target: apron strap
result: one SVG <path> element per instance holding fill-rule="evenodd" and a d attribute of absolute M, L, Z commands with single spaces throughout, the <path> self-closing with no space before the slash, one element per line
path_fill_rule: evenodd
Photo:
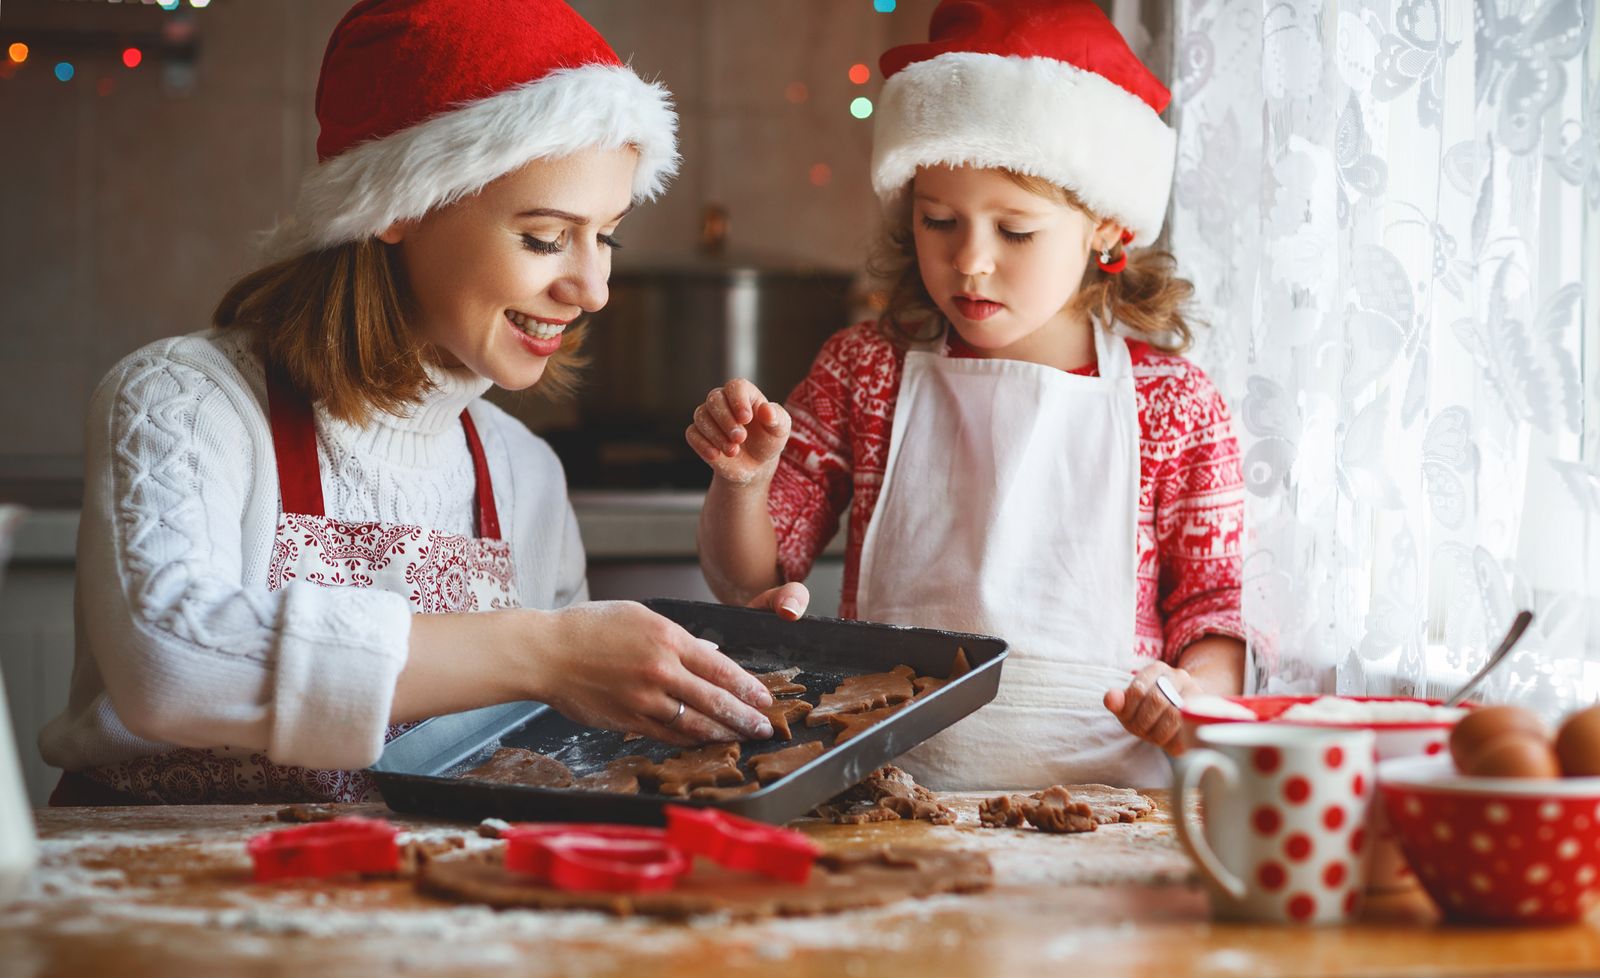
<path fill-rule="evenodd" d="M 479 434 L 469 411 L 464 409 L 461 417 L 476 476 L 478 537 L 490 539 L 500 539 L 500 526 L 493 492 L 489 467 Z"/>
<path fill-rule="evenodd" d="M 268 412 L 277 466 L 283 512 L 321 517 L 326 515 L 321 482 L 314 416 L 310 402 L 294 389 L 280 368 L 269 366 L 267 370 Z M 463 409 L 461 420 L 474 467 L 477 531 L 480 538 L 500 540 L 500 527 L 488 463 L 478 432 L 469 412 Z"/>
<path fill-rule="evenodd" d="M 270 364 L 267 369 L 267 393 L 269 420 L 275 453 L 283 512 L 322 517 L 325 513 L 318 459 L 314 418 L 309 401 L 293 388 L 282 369 Z"/>

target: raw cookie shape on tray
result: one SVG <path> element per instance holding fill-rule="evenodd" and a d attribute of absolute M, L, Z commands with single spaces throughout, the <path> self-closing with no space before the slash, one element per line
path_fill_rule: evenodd
<path fill-rule="evenodd" d="M 912 680 L 916 699 L 942 688 L 950 682 L 971 671 L 970 663 L 963 648 L 958 647 L 951 668 L 944 679 L 926 676 L 917 676 Z"/>
<path fill-rule="evenodd" d="M 841 681 L 834 691 L 821 696 L 817 706 L 806 718 L 806 726 L 815 727 L 829 723 L 831 718 L 840 714 L 859 713 L 909 701 L 914 694 L 912 683 L 915 673 L 909 666 L 900 665 L 887 672 L 850 676 Z"/>
<path fill-rule="evenodd" d="M 773 697 L 793 696 L 807 692 L 807 687 L 793 681 L 802 670 L 797 666 L 772 672 L 753 674 L 757 680 L 761 681 Z"/>
<path fill-rule="evenodd" d="M 722 743 L 683 751 L 654 766 L 646 773 L 641 773 L 641 779 L 650 779 L 657 793 L 670 796 L 683 796 L 696 787 L 721 787 L 743 784 L 746 779 L 739 767 L 740 747 L 735 743 Z"/>
<path fill-rule="evenodd" d="M 805 717 L 813 710 L 813 706 L 804 700 L 794 699 L 777 699 L 772 705 L 760 710 L 772 724 L 774 731 L 772 739 L 782 741 L 790 740 L 794 736 L 792 727 L 795 722 Z"/>
<path fill-rule="evenodd" d="M 500 747 L 484 762 L 461 775 L 462 778 L 545 788 L 563 788 L 573 785 L 572 773 L 565 765 L 543 754 L 517 747 Z"/>
<path fill-rule="evenodd" d="M 637 794 L 640 790 L 640 777 L 654 771 L 656 765 L 650 759 L 639 755 L 626 755 L 610 761 L 602 770 L 575 780 L 572 787 L 584 790 L 621 794 Z"/>
<path fill-rule="evenodd" d="M 819 740 L 799 744 L 773 752 L 755 755 L 749 759 L 749 766 L 761 784 L 769 784 L 786 776 L 822 754 L 824 749 Z"/>

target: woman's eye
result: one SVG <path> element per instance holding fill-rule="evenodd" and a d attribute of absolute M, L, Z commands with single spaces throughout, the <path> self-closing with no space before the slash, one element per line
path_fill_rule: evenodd
<path fill-rule="evenodd" d="M 1008 241 L 1014 243 L 1024 243 L 1032 239 L 1036 232 L 1017 232 L 1001 228 L 1000 232 L 1003 238 Z"/>
<path fill-rule="evenodd" d="M 624 246 L 617 238 L 609 234 L 601 233 L 596 236 L 599 243 L 607 248 L 614 250 L 620 249 Z"/>
<path fill-rule="evenodd" d="M 555 241 L 547 241 L 530 234 L 522 234 L 521 236 L 524 246 L 529 250 L 539 254 L 549 255 L 559 253 L 562 249 L 562 245 L 559 239 Z"/>
<path fill-rule="evenodd" d="M 923 226 L 930 231 L 945 231 L 953 229 L 956 223 L 954 218 L 949 219 L 937 220 L 925 215 L 921 219 Z"/>

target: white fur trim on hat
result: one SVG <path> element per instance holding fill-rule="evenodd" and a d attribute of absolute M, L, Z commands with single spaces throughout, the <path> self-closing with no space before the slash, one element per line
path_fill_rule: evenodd
<path fill-rule="evenodd" d="M 1146 102 L 1102 76 L 1055 59 L 956 52 L 913 63 L 887 79 L 876 114 L 872 167 L 873 187 L 886 206 L 895 203 L 920 166 L 940 165 L 1002 168 L 1048 180 L 1073 191 L 1096 215 L 1115 218 L 1135 233 L 1135 244 L 1148 244 L 1159 235 L 1164 220 L 1175 163 L 1176 135 Z"/>
<path fill-rule="evenodd" d="M 467 104 L 390 135 L 360 145 L 318 165 L 303 179 L 294 215 L 272 230 L 264 247 L 271 259 L 282 259 L 375 235 L 397 221 L 415 218 L 474 193 L 492 181 L 535 159 L 562 157 L 589 148 L 613 149 L 633 145 L 640 154 L 632 190 L 634 200 L 655 198 L 677 170 L 676 117 L 668 91 L 658 83 L 647 83 L 626 67 L 594 65 L 551 72 L 542 78 Z"/>

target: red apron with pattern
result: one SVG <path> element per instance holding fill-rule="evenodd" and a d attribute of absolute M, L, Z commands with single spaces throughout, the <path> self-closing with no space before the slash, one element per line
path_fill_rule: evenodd
<path fill-rule="evenodd" d="M 480 438 L 467 410 L 460 415 L 476 474 L 476 537 L 445 533 L 416 525 L 345 521 L 325 515 L 314 416 L 310 405 L 281 378 L 268 373 L 268 408 L 280 483 L 281 511 L 268 574 L 269 591 L 298 580 L 328 587 L 378 588 L 404 594 L 417 613 L 462 612 L 516 607 L 518 603 L 510 545 L 501 538 L 490 474 Z M 81 772 L 81 776 L 129 800 L 174 804 L 292 802 L 356 802 L 378 797 L 370 778 L 364 771 L 316 770 L 273 764 L 261 750 L 180 748 L 173 751 Z M 389 726 L 387 741 L 415 724 Z"/>

